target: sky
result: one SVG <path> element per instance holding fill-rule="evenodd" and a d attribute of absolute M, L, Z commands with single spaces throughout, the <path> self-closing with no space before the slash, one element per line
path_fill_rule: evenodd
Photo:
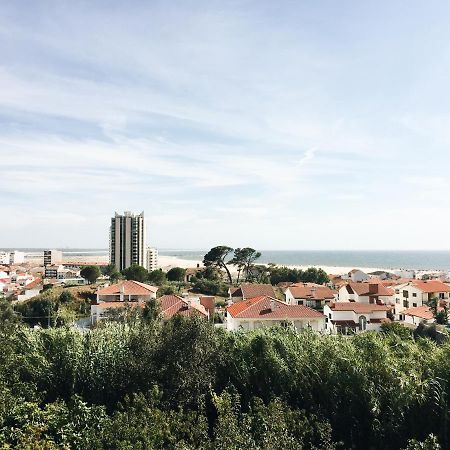
<path fill-rule="evenodd" d="M 63 1 L 8 0 L 0 2 L 0 247 L 50 247 L 107 248 L 110 219 L 115 211 L 146 211 L 149 244 L 162 248 L 204 249 L 221 244 L 268 249 L 450 249 L 450 26 L 450 3 L 446 1 L 263 1 Z"/>

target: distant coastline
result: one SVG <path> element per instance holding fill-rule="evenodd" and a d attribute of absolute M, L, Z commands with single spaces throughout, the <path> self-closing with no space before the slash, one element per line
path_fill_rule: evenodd
<path fill-rule="evenodd" d="M 317 251 L 306 250 L 302 251 L 287 251 L 261 250 L 262 255 L 258 262 L 262 264 L 275 263 L 275 264 L 301 268 L 314 266 L 323 268 L 329 273 L 342 273 L 351 268 L 358 268 L 368 270 L 391 270 L 406 269 L 424 271 L 450 271 L 450 251 L 327 251 L 323 250 Z M 160 267 L 168 268 L 176 266 L 185 267 L 195 267 L 202 262 L 206 250 L 159 249 L 159 255 Z M 106 262 L 108 258 L 108 249 L 77 248 L 62 248 L 64 261 L 89 261 Z M 24 251 L 27 255 L 27 260 L 37 259 L 44 249 L 38 248 L 17 248 L 17 250 Z"/>

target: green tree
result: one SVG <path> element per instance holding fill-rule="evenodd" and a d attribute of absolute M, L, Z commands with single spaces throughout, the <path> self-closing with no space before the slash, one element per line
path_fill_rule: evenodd
<path fill-rule="evenodd" d="M 144 283 L 148 281 L 149 275 L 148 271 L 143 267 L 137 264 L 132 264 L 131 266 L 122 270 L 122 275 L 128 280 L 132 280 Z"/>
<path fill-rule="evenodd" d="M 105 267 L 104 272 L 106 276 L 108 276 L 112 283 L 116 283 L 121 277 L 121 274 L 117 269 L 115 265 L 116 264 L 109 264 Z"/>
<path fill-rule="evenodd" d="M 151 271 L 148 275 L 148 281 L 152 284 L 157 286 L 161 286 L 162 285 L 166 282 L 166 275 L 162 270 L 158 269 Z"/>
<path fill-rule="evenodd" d="M 238 274 L 237 283 L 239 283 L 241 273 L 245 274 L 245 278 L 247 281 L 251 278 L 253 278 L 252 270 L 254 266 L 254 262 L 261 256 L 261 253 L 251 248 L 238 248 L 234 250 L 234 254 L 233 258 L 228 263 L 235 265 L 238 269 Z"/>
<path fill-rule="evenodd" d="M 59 296 L 59 302 L 63 304 L 73 302 L 75 298 L 71 291 L 67 290 L 63 290 Z"/>
<path fill-rule="evenodd" d="M 449 321 L 448 318 L 448 308 L 446 304 L 441 308 L 439 306 L 439 300 L 435 297 L 431 297 L 428 301 L 428 305 L 433 314 L 434 317 L 437 324 L 446 325 L 447 325 Z"/>
<path fill-rule="evenodd" d="M 186 273 L 186 269 L 185 269 L 178 267 L 173 267 L 167 272 L 166 276 L 168 281 L 170 281 L 183 282 L 185 278 Z"/>
<path fill-rule="evenodd" d="M 12 325 L 15 325 L 20 322 L 20 318 L 14 310 L 13 306 L 10 302 L 4 299 L 0 299 L 0 328 L 4 329 L 8 328 Z"/>
<path fill-rule="evenodd" d="M 99 277 L 100 277 L 101 273 L 98 267 L 94 266 L 90 265 L 92 266 L 85 266 L 80 272 L 81 277 L 88 281 L 89 284 L 92 284 L 96 282 Z"/>
<path fill-rule="evenodd" d="M 213 248 L 204 256 L 203 263 L 206 267 L 215 267 L 219 269 L 219 270 L 224 269 L 227 275 L 230 285 L 232 282 L 232 278 L 231 273 L 227 265 L 228 263 L 226 260 L 227 256 L 234 250 L 230 247 L 226 246 L 217 246 Z"/>

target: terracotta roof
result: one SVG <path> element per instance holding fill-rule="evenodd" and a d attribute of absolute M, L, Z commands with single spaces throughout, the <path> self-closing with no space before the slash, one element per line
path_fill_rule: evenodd
<path fill-rule="evenodd" d="M 290 286 L 287 290 L 289 290 L 295 299 L 304 299 L 319 300 L 332 299 L 334 298 L 333 291 L 328 287 L 312 283 L 297 283 Z"/>
<path fill-rule="evenodd" d="M 389 311 L 391 308 L 385 305 L 371 304 L 356 302 L 338 302 L 330 304 L 330 308 L 335 311 L 353 311 L 356 313 L 370 313 L 376 311 Z"/>
<path fill-rule="evenodd" d="M 289 305 L 274 298 L 269 296 L 260 296 L 247 300 L 237 302 L 227 307 L 227 311 L 233 318 L 254 318 L 289 319 L 312 318 L 324 318 L 323 314 L 311 308 L 301 305 Z"/>
<path fill-rule="evenodd" d="M 207 316 L 207 311 L 203 305 L 190 302 L 182 297 L 174 295 L 164 295 L 157 300 L 159 304 L 161 309 L 161 313 L 165 319 L 170 319 L 173 315 L 179 314 L 185 316 L 190 316 L 194 315 Z"/>
<path fill-rule="evenodd" d="M 33 289 L 42 284 L 42 279 L 38 278 L 35 279 L 35 280 L 30 283 L 29 283 L 23 287 L 27 290 L 30 289 Z"/>
<path fill-rule="evenodd" d="M 242 297 L 248 299 L 260 296 L 267 296 L 276 297 L 276 294 L 272 285 L 270 284 L 257 284 L 245 283 L 247 284 L 242 284 L 235 290 L 230 292 L 232 297 Z"/>
<path fill-rule="evenodd" d="M 450 285 L 438 280 L 415 280 L 410 283 L 419 289 L 423 292 L 429 293 L 450 292 Z"/>
<path fill-rule="evenodd" d="M 99 295 L 119 295 L 123 291 L 124 295 L 146 295 L 153 294 L 157 292 L 158 288 L 153 286 L 132 280 L 125 280 L 98 290 L 97 293 Z"/>
<path fill-rule="evenodd" d="M 433 313 L 429 307 L 424 305 L 407 309 L 402 312 L 402 314 L 418 317 L 424 319 L 429 320 L 433 319 Z"/>
<path fill-rule="evenodd" d="M 347 290 L 350 294 L 355 293 L 359 296 L 391 296 L 395 294 L 394 290 L 388 288 L 381 282 L 367 282 L 357 283 L 351 282 L 346 285 Z"/>

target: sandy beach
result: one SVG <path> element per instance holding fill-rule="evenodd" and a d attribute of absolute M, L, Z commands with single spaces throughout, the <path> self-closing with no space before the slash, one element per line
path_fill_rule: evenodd
<path fill-rule="evenodd" d="M 203 267 L 202 261 L 198 260 L 188 260 L 180 258 L 173 256 L 167 256 L 159 256 L 159 267 L 163 269 L 163 270 L 167 270 L 173 267 L 192 268 L 199 267 Z M 388 270 L 388 269 L 368 267 L 343 267 L 331 266 L 309 265 L 288 265 L 285 267 L 300 269 L 305 270 L 310 267 L 322 268 L 327 274 L 332 274 L 339 275 L 347 273 L 353 269 L 356 268 L 360 269 L 367 273 L 376 271 L 381 270 Z M 235 274 L 236 270 L 231 266 L 232 270 L 230 271 Z M 277 266 L 286 266 L 281 264 Z"/>
<path fill-rule="evenodd" d="M 321 268 L 328 274 L 340 275 L 345 274 L 356 268 L 368 273 L 381 270 L 391 272 L 398 269 L 392 268 L 380 267 L 338 266 L 316 265 L 290 265 L 278 264 L 279 267 L 284 266 L 304 270 L 310 267 Z M 201 260 L 185 259 L 174 256 L 163 255 L 159 255 L 158 260 L 159 262 L 158 267 L 165 271 L 166 271 L 174 267 L 189 268 L 203 267 L 203 264 Z M 63 256 L 63 263 L 108 263 L 108 255 L 85 255 L 81 256 Z M 43 264 L 42 258 L 27 258 L 27 263 Z M 230 265 L 230 270 L 233 274 L 237 273 L 237 269 Z M 421 274 L 428 273 L 432 273 L 435 271 L 429 270 L 421 270 Z"/>

